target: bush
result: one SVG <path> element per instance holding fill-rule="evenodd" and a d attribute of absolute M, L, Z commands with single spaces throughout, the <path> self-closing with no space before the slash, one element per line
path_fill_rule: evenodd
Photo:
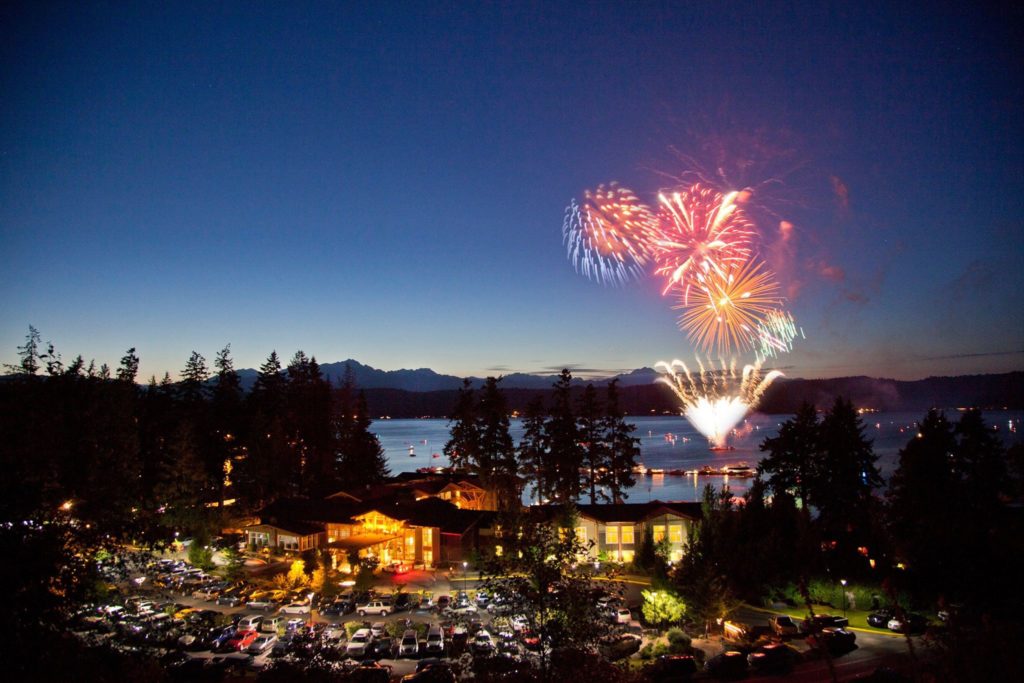
<path fill-rule="evenodd" d="M 653 658 L 653 644 L 649 642 L 640 649 L 639 654 L 640 659 L 645 660 L 649 660 Z"/>
<path fill-rule="evenodd" d="M 667 637 L 669 644 L 669 650 L 671 654 L 688 654 L 691 650 L 691 639 L 681 628 L 670 628 L 667 633 Z"/>

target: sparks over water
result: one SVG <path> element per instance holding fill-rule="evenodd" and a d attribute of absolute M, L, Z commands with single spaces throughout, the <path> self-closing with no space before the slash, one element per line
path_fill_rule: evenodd
<path fill-rule="evenodd" d="M 709 368 L 697 358 L 696 364 L 697 370 L 692 372 L 681 360 L 675 359 L 670 364 L 660 360 L 654 367 L 663 375 L 656 380 L 669 386 L 681 402 L 681 413 L 717 448 L 724 447 L 729 433 L 744 417 L 748 412 L 756 407 L 765 391 L 775 379 L 784 374 L 775 369 L 762 376 L 760 363 L 745 366 L 738 373 L 736 359 L 727 364 L 722 360 L 718 369 L 709 363 Z"/>

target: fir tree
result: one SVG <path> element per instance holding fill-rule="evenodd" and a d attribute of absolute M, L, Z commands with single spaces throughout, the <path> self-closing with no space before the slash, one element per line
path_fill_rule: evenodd
<path fill-rule="evenodd" d="M 760 451 L 769 453 L 757 466 L 758 475 L 764 478 L 767 488 L 774 493 L 790 493 L 798 498 L 806 513 L 809 504 L 816 502 L 810 498 L 812 491 L 816 491 L 820 459 L 820 426 L 814 405 L 803 403 L 794 417 L 782 424 L 776 437 L 765 438 L 760 447 Z"/>
<path fill-rule="evenodd" d="M 443 450 L 453 468 L 458 469 L 471 470 L 473 463 L 479 462 L 479 427 L 476 414 L 476 396 L 469 379 L 465 379 L 459 391 L 453 412 L 449 419 L 449 427 L 450 437 Z"/>
<path fill-rule="evenodd" d="M 635 425 L 626 422 L 624 413 L 620 407 L 617 383 L 617 379 L 610 381 L 607 390 L 604 417 L 601 424 L 602 438 L 605 445 L 607 457 L 607 469 L 599 479 L 600 484 L 607 488 L 612 502 L 621 504 L 627 497 L 626 490 L 634 486 L 636 482 L 634 471 L 640 455 L 640 440 L 633 436 Z"/>
<path fill-rule="evenodd" d="M 583 467 L 583 485 L 589 493 L 590 505 L 607 499 L 607 494 L 599 488 L 599 481 L 602 475 L 609 468 L 607 447 L 602 429 L 601 408 L 598 404 L 597 394 L 593 384 L 588 383 L 578 403 L 577 427 Z"/>
<path fill-rule="evenodd" d="M 488 490 L 496 490 L 499 510 L 518 504 L 521 488 L 516 469 L 515 447 L 509 431 L 510 424 L 506 399 L 499 387 L 501 378 L 488 377 L 481 391 L 479 403 L 477 407 L 477 462 L 470 469 L 477 472 Z"/>
<path fill-rule="evenodd" d="M 545 438 L 549 452 L 545 462 L 543 478 L 550 483 L 551 500 L 563 503 L 574 503 L 579 497 L 581 489 L 580 469 L 583 463 L 583 453 L 579 443 L 579 434 L 573 409 L 570 390 L 572 377 L 568 369 L 563 369 L 554 387 L 550 417 L 545 426 Z"/>
<path fill-rule="evenodd" d="M 130 383 L 134 383 L 138 372 L 139 364 L 139 358 L 136 354 L 136 349 L 132 346 L 121 359 L 120 366 L 116 372 L 116 376 L 118 380 Z"/>
<path fill-rule="evenodd" d="M 531 497 L 535 497 L 539 503 L 550 498 L 549 486 L 545 476 L 547 454 L 546 427 L 546 412 L 541 397 L 535 397 L 526 404 L 523 416 L 523 434 L 517 450 L 518 467 L 528 481 L 533 483 Z"/>

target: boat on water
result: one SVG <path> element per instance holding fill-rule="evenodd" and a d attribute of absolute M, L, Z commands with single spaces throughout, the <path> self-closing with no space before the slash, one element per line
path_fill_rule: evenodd
<path fill-rule="evenodd" d="M 726 476 L 740 478 L 750 478 L 755 476 L 755 471 L 744 462 L 739 463 L 716 468 L 707 465 L 697 469 L 687 470 L 682 473 L 688 476 Z"/>
<path fill-rule="evenodd" d="M 723 445 L 721 446 L 709 446 L 709 450 L 713 452 L 735 451 L 735 447 L 728 445 Z"/>

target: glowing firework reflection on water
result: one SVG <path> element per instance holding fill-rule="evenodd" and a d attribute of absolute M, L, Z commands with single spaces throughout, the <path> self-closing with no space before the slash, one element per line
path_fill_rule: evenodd
<path fill-rule="evenodd" d="M 784 373 L 774 370 L 762 376 L 760 362 L 744 366 L 741 372 L 737 372 L 735 359 L 728 364 L 720 360 L 720 368 L 706 367 L 698 358 L 696 371 L 692 371 L 681 361 L 677 359 L 669 363 L 660 360 L 654 367 L 663 375 L 657 380 L 671 388 L 680 401 L 682 413 L 695 428 L 710 441 L 713 447 L 722 448 L 729 433 L 744 417 L 749 411 L 754 409 L 770 384 Z"/>

